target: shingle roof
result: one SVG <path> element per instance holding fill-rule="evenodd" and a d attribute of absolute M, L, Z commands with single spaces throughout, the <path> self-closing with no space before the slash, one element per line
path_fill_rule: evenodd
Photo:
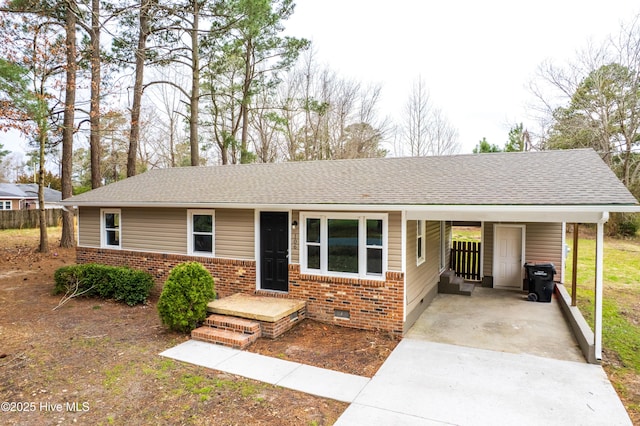
<path fill-rule="evenodd" d="M 0 183 L 0 197 L 13 198 L 23 198 L 27 195 L 19 188 L 15 184 L 5 183 Z"/>
<path fill-rule="evenodd" d="M 23 199 L 37 199 L 38 195 L 38 184 L 24 184 L 4 183 L 0 183 L 0 197 Z M 44 190 L 45 202 L 49 203 L 54 202 L 59 202 L 61 199 L 61 192 L 47 187 L 45 187 Z"/>
<path fill-rule="evenodd" d="M 75 205 L 107 203 L 129 205 L 154 203 L 175 205 L 196 203 L 256 205 L 333 204 L 373 205 L 377 204 L 418 205 L 638 205 L 637 201 L 617 178 L 596 152 L 590 149 L 573 150 L 448 156 L 343 160 L 157 169 L 65 200 L 64 204 Z"/>
<path fill-rule="evenodd" d="M 61 192 L 57 190 L 48 187 L 44 187 L 44 194 L 45 202 L 49 203 L 53 202 L 57 202 L 61 201 Z M 16 184 L 17 187 L 21 189 L 25 193 L 27 197 L 37 199 L 38 195 L 38 184 Z"/>

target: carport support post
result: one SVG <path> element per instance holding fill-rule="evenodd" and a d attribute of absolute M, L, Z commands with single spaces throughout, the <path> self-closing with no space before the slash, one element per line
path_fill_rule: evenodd
<path fill-rule="evenodd" d="M 603 256 L 604 234 L 604 224 L 608 218 L 608 213 L 605 212 L 601 221 L 597 222 L 596 254 L 595 287 L 594 327 L 594 356 L 596 360 L 602 360 L 602 322 L 603 300 Z"/>

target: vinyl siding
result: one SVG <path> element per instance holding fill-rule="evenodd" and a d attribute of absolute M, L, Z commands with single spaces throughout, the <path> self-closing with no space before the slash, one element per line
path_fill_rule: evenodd
<path fill-rule="evenodd" d="M 445 241 L 445 259 L 444 264 L 445 270 L 449 268 L 451 257 L 452 235 L 452 226 L 450 222 L 445 222 L 445 233 L 444 237 Z"/>
<path fill-rule="evenodd" d="M 420 306 L 420 301 L 436 286 L 439 278 L 439 254 L 440 250 L 439 237 L 439 222 L 427 222 L 426 231 L 426 245 L 425 262 L 418 266 L 416 264 L 417 247 L 416 242 L 417 226 L 415 221 L 407 221 L 406 260 L 406 287 L 407 307 L 406 312 L 410 314 L 415 309 Z"/>
<path fill-rule="evenodd" d="M 215 257 L 238 259 L 246 259 L 253 260 L 255 256 L 254 242 L 255 238 L 255 219 L 254 210 L 219 209 L 215 211 Z"/>
<path fill-rule="evenodd" d="M 493 222 L 484 222 L 483 227 L 484 225 L 482 240 L 481 244 L 483 248 L 482 256 L 483 268 L 483 275 L 488 276 L 492 276 L 493 259 L 494 247 Z"/>
<path fill-rule="evenodd" d="M 561 273 L 562 258 L 563 254 L 562 239 L 562 223 L 525 223 L 526 228 L 525 233 L 525 262 L 529 262 L 538 261 L 553 262 L 559 275 L 555 275 L 555 280 L 563 280 Z M 484 222 L 484 229 L 483 244 L 484 248 L 483 271 L 485 276 L 492 276 L 494 236 L 494 222 Z"/>
<path fill-rule="evenodd" d="M 121 219 L 122 235 L 121 245 L 123 250 L 146 251 L 164 253 L 187 254 L 187 213 L 185 209 L 154 208 L 128 208 L 121 210 Z"/>
<path fill-rule="evenodd" d="M 390 212 L 388 216 L 388 270 L 393 271 L 402 271 L 402 217 L 400 212 Z"/>
<path fill-rule="evenodd" d="M 531 262 L 541 261 L 554 263 L 557 273 L 553 279 L 562 282 L 564 277 L 561 276 L 563 250 L 562 241 L 562 223 L 527 223 L 526 235 L 525 262 Z"/>
<path fill-rule="evenodd" d="M 100 247 L 100 209 L 91 207 L 80 207 L 78 215 L 78 245 L 85 247 Z"/>

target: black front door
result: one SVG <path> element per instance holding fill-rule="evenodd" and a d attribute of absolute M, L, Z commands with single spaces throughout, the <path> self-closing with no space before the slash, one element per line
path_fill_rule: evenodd
<path fill-rule="evenodd" d="M 261 285 L 261 289 L 283 291 L 288 291 L 288 212 L 261 212 L 260 221 Z"/>

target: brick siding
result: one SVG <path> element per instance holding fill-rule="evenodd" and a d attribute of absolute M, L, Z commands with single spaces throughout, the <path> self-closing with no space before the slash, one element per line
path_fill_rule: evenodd
<path fill-rule="evenodd" d="M 383 330 L 401 336 L 403 331 L 404 277 L 403 272 L 387 272 L 385 281 L 367 280 L 352 278 L 342 278 L 300 274 L 300 264 L 290 264 L 289 269 L 289 297 L 307 301 L 307 316 L 320 321 L 348 327 L 371 330 Z M 350 318 L 335 318 L 334 313 L 335 309 L 348 311 Z"/>
<path fill-rule="evenodd" d="M 227 297 L 233 294 L 240 293 L 252 294 L 255 290 L 256 284 L 256 262 L 251 260 L 226 259 L 145 252 L 77 247 L 76 256 L 78 263 L 97 263 L 115 266 L 125 266 L 149 272 L 154 278 L 156 285 L 151 294 L 158 296 L 162 290 L 162 285 L 166 280 L 170 271 L 179 264 L 189 261 L 195 261 L 201 263 L 211 274 L 215 281 L 215 289 L 219 298 Z"/>
<path fill-rule="evenodd" d="M 126 266 L 147 271 L 152 274 L 157 284 L 153 293 L 159 295 L 162 285 L 173 267 L 187 261 L 197 261 L 210 271 L 215 280 L 216 292 L 220 298 L 229 296 L 236 293 L 255 294 L 267 296 L 288 298 L 307 301 L 306 317 L 322 322 L 359 329 L 387 331 L 398 336 L 402 336 L 404 305 L 404 272 L 387 272 L 385 281 L 369 280 L 301 274 L 299 264 L 289 264 L 289 293 L 283 293 L 261 290 L 256 290 L 256 262 L 251 260 L 226 259 L 118 250 L 77 247 L 77 263 L 98 263 L 116 266 Z M 349 319 L 335 317 L 335 310 L 349 311 Z"/>

